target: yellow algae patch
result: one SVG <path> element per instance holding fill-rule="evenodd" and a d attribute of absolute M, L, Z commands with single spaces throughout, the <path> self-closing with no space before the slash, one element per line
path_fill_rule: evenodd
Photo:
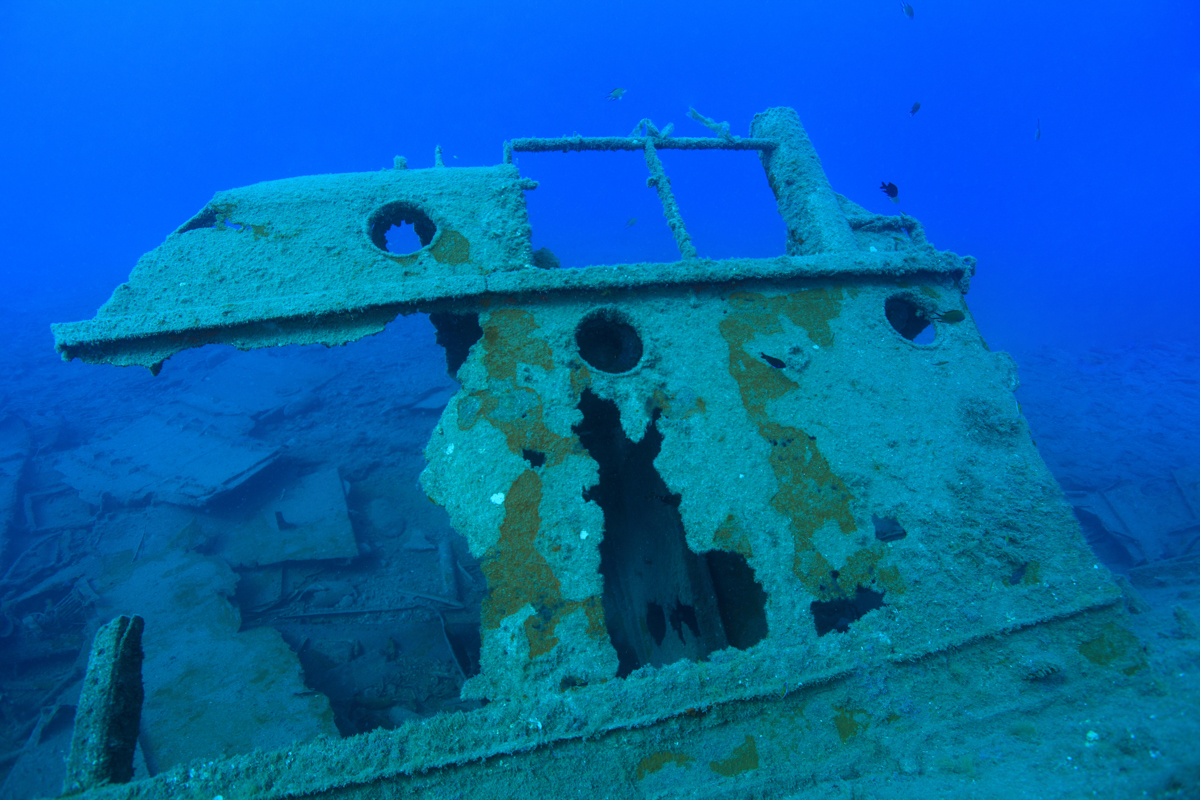
<path fill-rule="evenodd" d="M 1140 642 L 1131 632 L 1112 623 L 1107 623 L 1101 630 L 1100 635 L 1080 645 L 1079 652 L 1092 663 L 1105 667 L 1112 666 L 1117 662 L 1128 663 L 1121 671 L 1126 675 L 1131 675 L 1147 667 L 1147 661 L 1141 649 Z"/>
<path fill-rule="evenodd" d="M 759 758 L 753 738 L 747 734 L 743 743 L 735 748 L 728 758 L 710 762 L 710 769 L 720 775 L 728 778 L 744 772 L 757 769 L 759 765 Z"/>
<path fill-rule="evenodd" d="M 552 351 L 549 344 L 535 334 L 539 327 L 532 313 L 526 310 L 509 308 L 492 312 L 482 326 L 485 349 L 483 357 L 486 370 L 489 377 L 501 380 L 517 381 L 517 364 L 522 363 L 540 367 L 548 371 L 553 369 Z"/>
<path fill-rule="evenodd" d="M 648 775 L 659 771 L 669 764 L 675 764 L 680 767 L 684 767 L 693 762 L 693 758 L 686 754 L 667 751 L 661 751 L 647 756 L 641 759 L 636 768 L 636 780 L 642 780 Z"/>
<path fill-rule="evenodd" d="M 552 352 L 548 343 L 535 335 L 538 326 L 531 312 L 517 309 L 502 309 L 492 313 L 483 327 L 483 364 L 490 380 L 488 389 L 475 391 L 458 400 L 458 427 L 467 431 L 484 418 L 504 435 L 510 452 L 521 457 L 528 450 L 544 454 L 548 466 L 556 466 L 567 454 L 582 453 L 582 447 L 574 435 L 563 436 L 552 432 L 545 424 L 543 400 L 534 389 L 518 384 L 518 367 L 522 364 L 540 367 L 548 371 L 553 368 Z"/>
<path fill-rule="evenodd" d="M 549 652 L 559 643 L 554 630 L 564 616 L 583 610 L 588 620 L 588 632 L 594 635 L 597 627 L 602 634 L 605 629 L 600 597 L 591 597 L 581 601 L 563 600 L 560 582 L 535 545 L 540 525 L 541 478 L 532 470 L 525 470 L 514 482 L 504 498 L 505 513 L 498 542 L 485 555 L 480 564 L 490 590 L 482 603 L 482 624 L 485 629 L 497 629 L 502 620 L 529 604 L 536 612 L 526 620 L 524 626 L 530 647 L 530 659 Z"/>
<path fill-rule="evenodd" d="M 714 543 L 719 549 L 739 553 L 748 559 L 753 555 L 751 542 L 745 530 L 738 525 L 734 516 L 730 513 L 719 526 L 714 534 Z"/>
<path fill-rule="evenodd" d="M 591 387 L 591 373 L 587 366 L 574 361 L 571 366 L 570 379 L 570 388 L 573 399 L 578 400 L 581 396 L 583 391 Z"/>
<path fill-rule="evenodd" d="M 815 534 L 827 521 L 835 521 L 844 534 L 857 529 L 850 511 L 851 494 L 819 451 L 814 439 L 798 428 L 772 421 L 767 414 L 767 403 L 799 387 L 783 370 L 775 369 L 747 350 L 747 344 L 757 336 L 783 333 L 782 317 L 805 329 L 814 343 L 825 348 L 834 344 L 830 321 L 840 313 L 843 294 L 840 288 L 802 291 L 774 297 L 750 293 L 736 293 L 729 298 L 733 311 L 718 325 L 729 346 L 729 372 L 738 384 L 744 406 L 763 439 L 770 445 L 769 462 L 781 488 L 771 499 L 771 505 L 788 519 L 794 542 L 793 572 L 813 594 L 824 595 L 821 584 L 833 567 L 812 543 Z"/>
<path fill-rule="evenodd" d="M 679 392 L 670 394 L 657 387 L 652 394 L 652 406 L 661 410 L 666 419 L 685 419 L 696 414 L 705 413 L 706 407 L 704 400 L 689 389 L 685 389 Z"/>
<path fill-rule="evenodd" d="M 459 265 L 470 261 L 470 249 L 468 240 L 459 232 L 449 229 L 443 229 L 438 239 L 431 248 L 430 252 L 434 259 L 440 263 L 451 265 Z"/>
<path fill-rule="evenodd" d="M 869 724 L 869 714 L 864 710 L 839 707 L 834 708 L 838 712 L 834 718 L 834 723 L 842 742 L 844 743 L 855 737 L 867 728 Z"/>
<path fill-rule="evenodd" d="M 565 455 L 583 453 L 582 446 L 575 436 L 561 436 L 549 430 L 543 419 L 543 405 L 540 397 L 531 388 L 515 387 L 508 391 L 496 392 L 489 390 L 473 392 L 461 398 L 458 404 L 458 425 L 461 430 L 468 430 L 484 418 L 504 436 L 510 452 L 521 457 L 526 449 L 545 454 L 547 466 L 559 465 Z"/>

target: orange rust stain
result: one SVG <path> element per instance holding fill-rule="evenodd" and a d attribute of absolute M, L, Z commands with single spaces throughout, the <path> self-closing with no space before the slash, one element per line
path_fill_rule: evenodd
<path fill-rule="evenodd" d="M 403 266 L 410 266 L 417 263 L 419 259 L 419 252 L 416 252 L 402 255 L 385 254 L 388 258 L 397 264 Z"/>
<path fill-rule="evenodd" d="M 554 365 L 551 348 L 547 342 L 536 335 L 539 327 L 531 313 L 521 309 L 502 309 L 491 313 L 483 324 L 483 364 L 491 381 L 488 389 L 473 392 L 461 398 L 458 407 L 458 426 L 466 431 L 484 418 L 504 435 L 510 452 L 520 456 L 527 449 L 546 454 L 547 466 L 556 466 L 567 454 L 582 453 L 582 446 L 574 435 L 563 436 L 550 431 L 544 421 L 544 409 L 542 400 L 535 390 L 518 382 L 520 365 L 534 366 L 550 371 Z"/>
<path fill-rule="evenodd" d="M 758 336 L 783 333 L 783 318 L 804 329 L 815 344 L 828 349 L 835 344 L 830 322 L 840 314 L 844 294 L 841 288 L 804 290 L 785 295 L 773 296 L 739 291 L 728 297 L 732 311 L 718 326 L 729 347 L 729 372 L 736 382 L 750 419 L 770 447 L 769 462 L 780 487 L 769 503 L 788 520 L 794 543 L 793 573 L 810 592 L 824 600 L 843 595 L 845 587 L 870 584 L 876 577 L 876 565 L 885 554 L 883 547 L 860 550 L 849 558 L 836 583 L 828 579 L 835 566 L 817 549 L 813 541 L 817 531 L 832 520 L 845 535 L 857 530 L 850 507 L 853 497 L 844 482 L 835 474 L 812 437 L 798 427 L 779 423 L 769 417 L 768 405 L 800 387 L 785 371 L 773 368 L 749 350 L 749 343 Z M 903 583 L 897 571 L 887 572 L 888 589 L 903 590 Z"/>
<path fill-rule="evenodd" d="M 540 367 L 548 371 L 553 368 L 552 350 L 547 342 L 535 334 L 540 328 L 531 312 L 522 309 L 506 308 L 492 312 L 482 326 L 485 347 L 484 364 L 489 377 L 513 381 L 517 380 L 517 364 L 522 363 Z"/>
<path fill-rule="evenodd" d="M 604 630 L 602 605 L 599 597 L 590 597 L 583 600 L 566 600 L 562 597 L 561 584 L 538 549 L 536 543 L 540 527 L 541 478 L 532 470 L 524 470 L 514 482 L 504 499 L 505 512 L 498 541 L 485 555 L 480 564 L 490 588 L 482 606 L 482 624 L 485 629 L 496 629 L 502 620 L 528 605 L 536 612 L 525 620 L 524 629 L 529 642 L 531 659 L 550 652 L 557 645 L 556 626 L 568 615 L 582 611 L 586 616 L 590 634 L 598 621 L 600 629 Z"/>
<path fill-rule="evenodd" d="M 1120 670 L 1126 675 L 1131 675 L 1147 667 L 1148 663 L 1138 638 L 1128 630 L 1110 622 L 1105 625 L 1098 636 L 1081 644 L 1078 649 L 1081 654 L 1094 664 L 1107 667 L 1123 663 L 1127 666 Z"/>
<path fill-rule="evenodd" d="M 584 390 L 590 388 L 591 384 L 591 374 L 586 365 L 575 362 L 572 366 L 570 374 L 570 388 L 574 399 L 577 400 L 582 394 Z"/>
<path fill-rule="evenodd" d="M 468 430 L 484 418 L 504 435 L 509 451 L 519 456 L 527 449 L 546 454 L 546 466 L 556 466 L 566 455 L 583 453 L 582 446 L 575 436 L 561 436 L 549 430 L 543 419 L 543 406 L 540 398 L 531 388 L 515 387 L 506 392 L 477 391 L 460 398 L 458 408 L 458 424 L 461 430 Z"/>
<path fill-rule="evenodd" d="M 714 544 L 720 549 L 739 553 L 748 559 L 753 555 L 751 543 L 746 531 L 739 526 L 734 516 L 730 513 L 719 526 L 714 534 Z"/>

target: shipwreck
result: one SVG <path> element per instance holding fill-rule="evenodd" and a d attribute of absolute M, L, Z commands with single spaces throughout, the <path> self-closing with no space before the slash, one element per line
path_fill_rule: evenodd
<path fill-rule="evenodd" d="M 794 110 L 774 107 L 755 116 L 747 138 L 696 114 L 712 134 L 686 138 L 643 121 L 630 136 L 514 139 L 497 166 L 408 168 L 403 159 L 379 172 L 299 177 L 222 192 L 144 257 L 92 320 L 53 326 L 62 358 L 159 369 L 176 352 L 215 343 L 247 349 L 309 343 L 344 345 L 378 332 L 399 315 L 429 314 L 457 385 L 427 445 L 422 487 L 465 538 L 488 583 L 480 614 L 478 669 L 461 691 L 479 706 L 345 739 L 318 738 L 280 751 L 235 754 L 128 783 L 125 771 L 72 784 L 99 797 L 332 797 L 413 796 L 436 787 L 447 796 L 480 797 L 516 784 L 554 796 L 669 796 L 681 786 L 728 796 L 790 790 L 822 778 L 814 763 L 843 776 L 874 747 L 916 747 L 932 731 L 1005 704 L 1036 718 L 1057 674 L 1105 683 L 1146 666 L 1123 622 L 1119 588 L 1089 550 L 1062 492 L 1040 458 L 1013 394 L 1018 374 L 1010 356 L 989 350 L 964 300 L 976 268 L 974 259 L 935 249 L 916 218 L 873 214 L 833 190 Z M 677 261 L 562 268 L 533 248 L 524 195 L 537 187 L 513 162 L 520 152 L 641 151 L 679 251 Z M 771 258 L 698 258 L 658 152 L 701 149 L 756 151 L 787 229 L 786 254 Z M 385 232 L 408 224 L 422 243 L 414 252 L 390 252 Z M 905 687 L 883 698 L 871 681 Z"/>

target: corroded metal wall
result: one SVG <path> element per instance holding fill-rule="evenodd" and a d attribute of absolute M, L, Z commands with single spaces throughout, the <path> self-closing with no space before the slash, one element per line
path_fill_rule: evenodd
<path fill-rule="evenodd" d="M 610 641 L 616 625 L 653 652 L 646 602 L 672 607 L 658 584 L 679 588 L 680 558 L 645 549 L 639 578 L 601 573 L 602 548 L 615 512 L 601 507 L 602 468 L 586 446 L 588 402 L 613 404 L 627 450 L 651 435 L 662 438 L 652 465 L 667 491 L 642 503 L 630 543 L 667 534 L 671 524 L 655 507 L 675 506 L 687 549 L 699 556 L 717 550 L 742 555 L 766 595 L 767 636 L 746 649 L 686 649 L 676 657 L 708 655 L 706 663 L 678 662 L 669 677 L 650 669 L 623 678 L 631 707 L 666 714 L 716 700 L 775 692 L 872 661 L 903 660 L 1111 601 L 1116 591 L 1085 545 L 1061 492 L 1038 456 L 1012 395 L 1017 375 L 1008 355 L 989 352 L 970 319 L 934 323 L 939 334 L 931 344 L 916 344 L 898 331 L 886 313 L 899 302 L 933 315 L 965 308 L 955 283 L 931 276 L 921 281 L 758 281 L 495 301 L 479 314 L 483 335 L 458 373 L 463 388 L 450 403 L 428 446 L 424 485 L 468 540 L 487 573 L 483 673 L 467 687 L 470 695 L 527 704 L 528 714 L 544 717 L 563 703 L 610 708 L 618 658 Z M 642 352 L 636 363 L 615 373 L 589 363 L 585 331 L 598 320 L 638 338 Z M 633 601 L 604 603 L 606 579 L 651 586 Z M 695 608 L 712 590 L 689 580 L 678 604 Z M 724 635 L 681 625 L 671 636 L 685 640 Z M 617 504 L 645 501 L 625 495 Z"/>

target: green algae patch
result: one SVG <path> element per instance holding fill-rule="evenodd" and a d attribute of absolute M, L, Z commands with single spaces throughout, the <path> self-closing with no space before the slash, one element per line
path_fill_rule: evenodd
<path fill-rule="evenodd" d="M 555 632 L 558 624 L 568 615 L 581 611 L 587 615 L 589 633 L 605 630 L 600 597 L 591 597 L 581 601 L 565 600 L 562 595 L 561 583 L 537 548 L 536 541 L 540 526 L 541 479 L 533 470 L 526 470 L 517 477 L 504 499 L 505 512 L 498 541 L 481 560 L 481 567 L 490 589 L 482 604 L 482 626 L 488 630 L 499 628 L 501 621 L 527 605 L 534 609 L 534 614 L 525 620 L 524 627 L 529 643 L 531 659 L 550 652 L 560 642 Z"/>
<path fill-rule="evenodd" d="M 755 770 L 759 767 L 759 756 L 753 738 L 747 734 L 743 743 L 737 746 L 727 758 L 710 762 L 709 766 L 712 771 L 725 777 L 733 777 L 744 772 Z"/>
<path fill-rule="evenodd" d="M 867 729 L 870 718 L 868 713 L 862 709 L 855 709 L 844 707 L 835 707 L 836 714 L 834 718 L 834 723 L 841 741 L 845 743 L 854 738 Z"/>
<path fill-rule="evenodd" d="M 670 764 L 674 764 L 680 767 L 685 767 L 693 762 L 695 758 L 683 753 L 675 753 L 668 751 L 660 751 L 647 756 L 640 760 L 636 768 L 635 774 L 638 781 L 643 780 L 647 775 L 654 774 Z"/>

